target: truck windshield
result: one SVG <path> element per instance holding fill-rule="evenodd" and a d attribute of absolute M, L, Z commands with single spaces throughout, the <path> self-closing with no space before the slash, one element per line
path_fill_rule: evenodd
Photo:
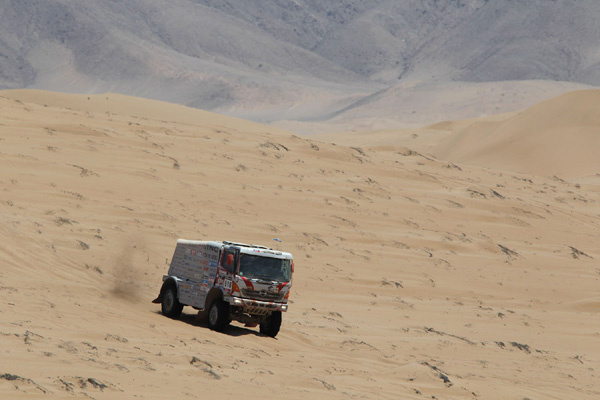
<path fill-rule="evenodd" d="M 239 275 L 249 279 L 261 279 L 280 282 L 289 282 L 291 279 L 291 260 L 257 256 L 246 254 L 241 254 Z"/>

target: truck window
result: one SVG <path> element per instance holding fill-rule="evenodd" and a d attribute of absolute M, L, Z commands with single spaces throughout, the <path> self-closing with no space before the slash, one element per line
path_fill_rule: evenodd
<path fill-rule="evenodd" d="M 241 254 L 239 275 L 251 279 L 262 279 L 280 282 L 289 282 L 291 279 L 291 262 L 287 259 L 281 259 L 268 257 L 264 257 L 246 254 Z"/>
<path fill-rule="evenodd" d="M 222 266 L 228 271 L 233 274 L 235 273 L 235 268 L 237 263 L 236 254 L 234 250 L 225 250 L 222 262 Z"/>

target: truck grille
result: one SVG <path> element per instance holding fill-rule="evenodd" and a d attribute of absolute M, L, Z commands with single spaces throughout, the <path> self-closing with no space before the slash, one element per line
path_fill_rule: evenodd
<path fill-rule="evenodd" d="M 247 307 L 244 311 L 251 315 L 255 315 L 264 316 L 268 315 L 270 311 L 269 308 L 259 307 Z"/>
<path fill-rule="evenodd" d="M 242 295 L 247 298 L 250 298 L 258 300 L 271 301 L 280 301 L 284 298 L 284 293 L 273 292 L 269 292 L 265 290 L 260 290 L 242 289 Z"/>

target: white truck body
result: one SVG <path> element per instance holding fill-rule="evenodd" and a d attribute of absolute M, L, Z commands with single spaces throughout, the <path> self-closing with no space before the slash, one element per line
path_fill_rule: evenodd
<path fill-rule="evenodd" d="M 278 333 L 281 320 L 281 312 L 287 311 L 289 294 L 292 283 L 293 259 L 292 254 L 261 246 L 223 241 L 200 241 L 179 239 L 167 275 L 163 275 L 163 284 L 160 295 L 154 302 L 163 304 L 163 313 L 171 317 L 178 317 L 183 306 L 191 306 L 201 311 L 205 311 L 212 329 L 223 330 L 232 319 L 251 326 L 261 324 L 261 332 L 273 337 Z"/>

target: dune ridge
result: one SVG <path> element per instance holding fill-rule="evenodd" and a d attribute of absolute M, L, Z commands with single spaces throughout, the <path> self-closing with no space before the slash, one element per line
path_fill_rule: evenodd
<path fill-rule="evenodd" d="M 573 180 L 582 179 L 595 181 L 600 171 L 600 160 L 596 155 L 600 147 L 600 136 L 597 131 L 600 124 L 600 112 L 597 105 L 600 100 L 600 90 L 593 89 L 568 92 L 519 111 L 476 118 L 443 121 L 424 127 L 401 129 L 342 132 L 320 135 L 324 140 L 361 146 L 368 145 L 383 147 L 388 146 L 407 146 L 448 161 L 501 170 Z"/>
<path fill-rule="evenodd" d="M 552 174 L 563 177 L 584 176 L 600 173 L 600 160 L 597 156 L 597 152 L 600 147 L 600 135 L 597 130 L 600 125 L 600 90 L 587 90 L 568 93 L 543 102 L 514 115 L 506 119 L 492 122 L 484 120 L 454 131 L 452 139 L 439 145 L 434 154 L 444 159 L 499 169 L 506 169 L 539 175 Z"/>
<path fill-rule="evenodd" d="M 4 223 L 0 225 L 0 361 L 0 397 L 13 399 L 86 397 L 107 399 L 183 397 L 260 398 L 279 395 L 289 398 L 446 399 L 598 398 L 600 297 L 598 185 L 445 161 L 408 146 L 390 144 L 373 147 L 331 143 L 183 107 L 113 95 L 86 96 L 0 91 L 0 209 Z M 296 266 L 290 306 L 277 339 L 266 338 L 256 331 L 235 324 L 226 335 L 212 332 L 196 320 L 194 311 L 185 309 L 181 320 L 166 319 L 150 301 L 155 297 L 179 237 L 194 239 L 224 239 L 271 245 L 294 253 Z"/>

